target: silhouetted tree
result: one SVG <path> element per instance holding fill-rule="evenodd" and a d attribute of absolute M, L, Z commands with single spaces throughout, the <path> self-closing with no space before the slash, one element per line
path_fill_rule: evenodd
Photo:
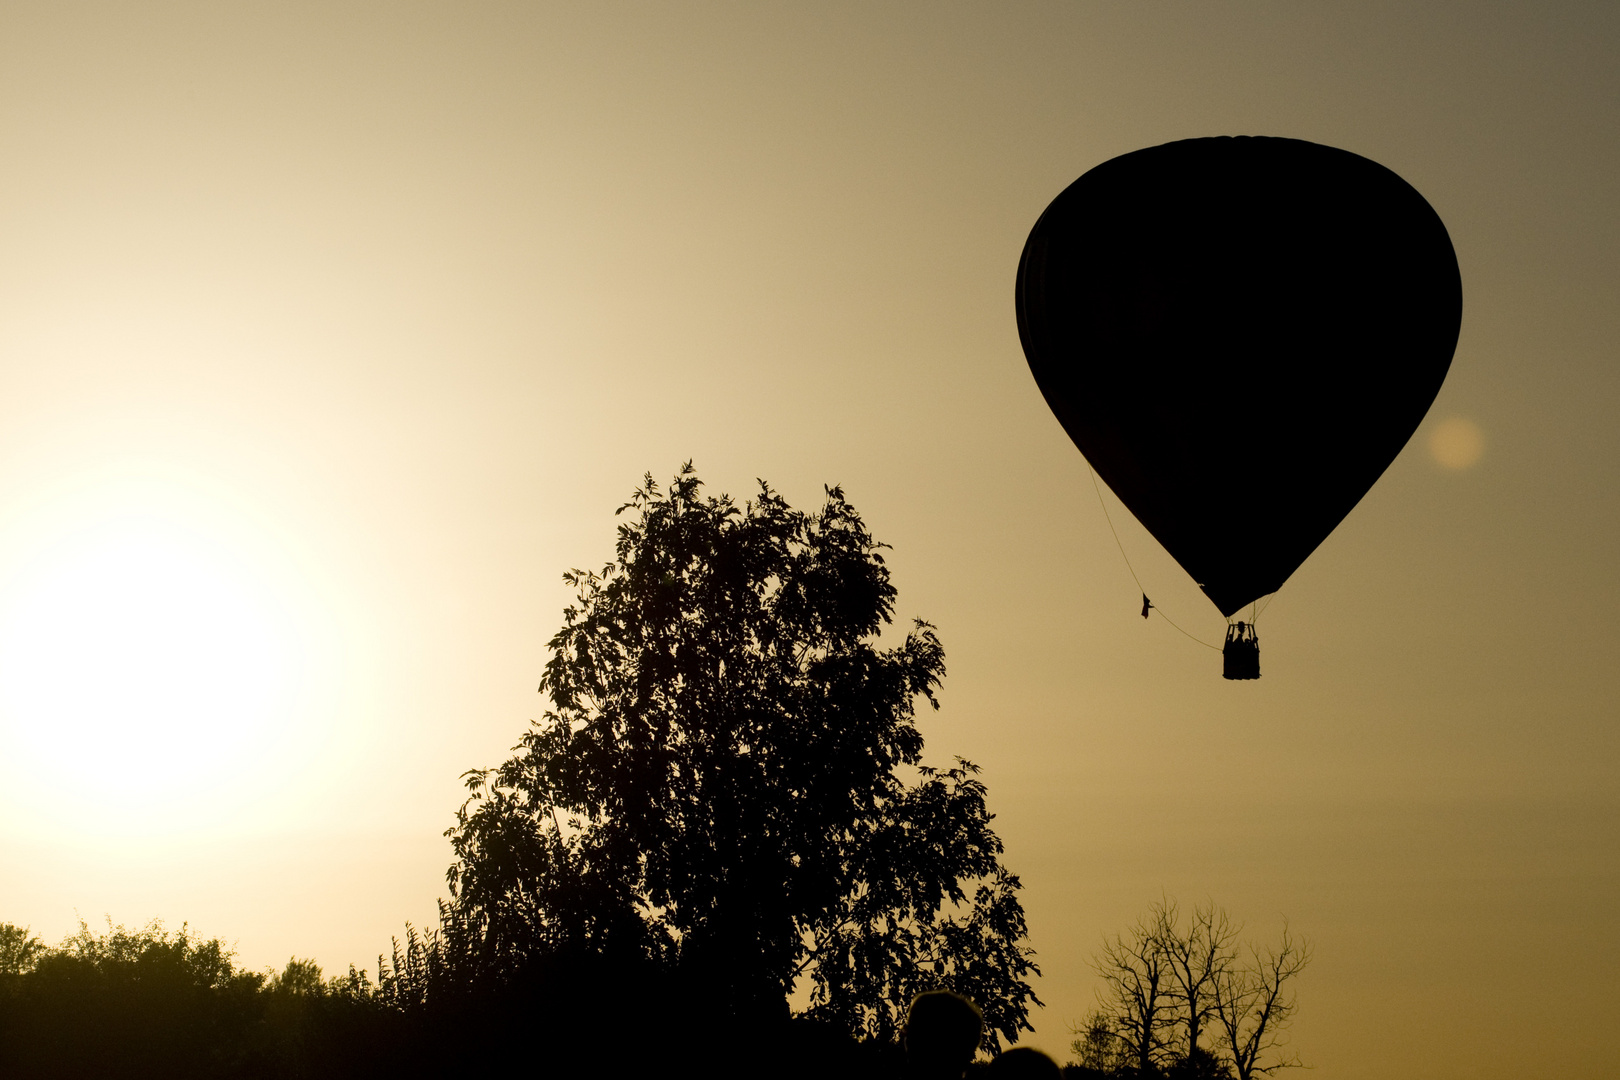
<path fill-rule="evenodd" d="M 869 1037 L 892 1041 L 912 994 L 938 986 L 962 993 L 984 1009 L 988 1046 L 1027 1028 L 1032 963 L 1016 877 L 1006 871 L 976 768 L 963 760 L 947 770 L 923 766 L 914 706 L 920 697 L 932 706 L 946 667 L 935 629 L 921 620 L 893 648 L 879 648 L 878 636 L 892 618 L 895 593 L 877 543 L 837 487 L 818 513 L 797 512 L 765 484 L 751 503 L 704 496 L 689 464 L 664 493 L 648 477 L 625 507 L 613 563 L 564 576 L 578 595 L 553 639 L 541 687 L 552 705 L 501 767 L 467 774 L 470 795 L 452 828 L 451 924 L 460 936 L 440 962 L 488 977 L 570 957 L 659 971 L 732 1019 L 787 1018 L 787 997 L 801 978 L 811 985 L 809 1017 Z"/>
<path fill-rule="evenodd" d="M 36 962 L 45 951 L 44 943 L 27 928 L 0 922 L 0 978 L 9 977 L 15 978 L 33 970 Z"/>
<path fill-rule="evenodd" d="M 1160 927 L 1162 946 L 1168 965 L 1172 994 L 1182 1035 L 1178 1049 L 1183 1058 L 1198 1061 L 1201 1050 L 1200 1037 L 1216 1013 L 1217 989 L 1238 960 L 1236 940 L 1241 930 L 1224 910 L 1209 902 L 1194 907 L 1183 929 L 1177 902 L 1166 898 L 1158 906 L 1156 917 Z"/>
<path fill-rule="evenodd" d="M 0 1065 L 4 1064 L 9 1037 L 15 1021 L 17 1000 L 22 990 L 25 977 L 31 973 L 46 950 L 42 941 L 31 933 L 29 929 L 8 923 L 0 923 Z"/>
<path fill-rule="evenodd" d="M 1172 964 L 1165 940 L 1171 931 L 1167 921 L 1167 903 L 1157 903 L 1125 934 L 1105 938 L 1102 949 L 1093 957 L 1093 966 L 1105 984 L 1099 993 L 1106 1024 L 1093 1023 L 1093 1033 L 1110 1032 L 1125 1066 L 1141 1077 L 1155 1076 L 1178 1058 L 1174 1044 L 1176 1021 Z"/>
<path fill-rule="evenodd" d="M 1297 1054 L 1287 1049 L 1284 1032 L 1298 1005 L 1292 982 L 1312 960 L 1308 941 L 1295 940 L 1285 924 L 1277 947 L 1249 947 L 1249 964 L 1232 966 L 1222 973 L 1216 984 L 1216 1014 L 1234 1071 L 1240 1080 L 1267 1077 L 1280 1070 L 1302 1066 Z"/>
<path fill-rule="evenodd" d="M 1075 1064 L 1072 1068 L 1081 1076 L 1088 1078 L 1116 1077 L 1124 1073 L 1133 1066 L 1128 1047 L 1120 1037 L 1110 1016 L 1101 1010 L 1093 1010 L 1082 1023 L 1072 1030 L 1075 1037 L 1070 1046 Z"/>
<path fill-rule="evenodd" d="M 157 1076 L 183 1078 L 229 1075 L 245 1067 L 249 1030 L 258 1018 L 258 996 L 265 976 L 235 969 L 229 949 L 217 939 L 201 941 L 185 928 L 171 933 L 155 922 L 138 931 L 118 925 L 98 935 L 81 922 L 79 931 L 54 949 L 33 948 L 30 962 L 5 1008 L 0 1030 L 0 1075 L 23 1077 L 100 1077 Z"/>
<path fill-rule="evenodd" d="M 1234 1080 L 1231 1068 L 1223 1056 L 1199 1046 L 1178 1059 L 1165 1073 L 1167 1080 Z"/>
<path fill-rule="evenodd" d="M 1281 1032 L 1296 1007 L 1290 983 L 1310 960 L 1308 945 L 1294 940 L 1285 926 L 1279 947 L 1263 950 L 1251 945 L 1245 963 L 1237 943 L 1241 930 L 1224 910 L 1211 903 L 1195 906 L 1184 924 L 1177 902 L 1167 897 L 1154 904 L 1127 934 L 1108 937 L 1092 963 L 1105 983 L 1099 993 L 1102 1007 L 1089 1016 L 1071 1045 L 1078 1067 L 1087 1075 L 1145 1077 L 1164 1075 L 1174 1080 L 1213 1080 L 1233 1076 L 1246 1080 L 1299 1064 L 1297 1057 L 1283 1053 Z M 1201 1036 L 1213 1027 L 1216 1045 L 1204 1046 Z"/>

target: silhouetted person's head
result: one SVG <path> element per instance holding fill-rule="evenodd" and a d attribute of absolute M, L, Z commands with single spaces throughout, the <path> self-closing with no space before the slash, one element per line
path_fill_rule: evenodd
<path fill-rule="evenodd" d="M 930 991 L 918 995 L 909 1007 L 903 1038 L 910 1070 L 914 1077 L 958 1079 L 963 1076 L 979 1045 L 983 1028 L 982 1013 L 970 1000 L 948 991 Z"/>
<path fill-rule="evenodd" d="M 1027 1047 L 1009 1049 L 997 1056 L 990 1065 L 989 1075 L 997 1080 L 1058 1080 L 1063 1073 L 1056 1062 L 1042 1051 Z"/>

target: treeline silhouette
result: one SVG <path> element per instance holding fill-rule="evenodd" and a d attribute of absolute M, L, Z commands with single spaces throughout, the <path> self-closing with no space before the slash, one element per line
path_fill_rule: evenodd
<path fill-rule="evenodd" d="M 945 654 L 933 627 L 918 619 L 899 640 L 879 641 L 897 597 L 878 543 L 837 487 L 817 512 L 796 511 L 764 483 L 750 502 L 705 496 L 689 463 L 665 491 L 647 477 L 623 508 L 614 558 L 600 569 L 566 574 L 577 595 L 553 639 L 540 688 L 551 705 L 499 767 L 467 773 L 468 797 L 448 832 L 455 855 L 437 928 L 408 928 L 376 969 L 326 976 L 310 962 L 293 960 L 280 973 L 240 971 L 223 943 L 154 925 L 79 932 L 54 948 L 8 926 L 0 998 L 0 1077 L 17 1078 L 158 1076 L 176 1078 L 636 1075 L 899 1076 L 907 1006 L 927 991 L 953 992 L 974 1003 L 974 1047 L 992 1054 L 1027 1030 L 1034 966 L 1016 877 L 1005 868 L 977 768 L 962 759 L 944 770 L 923 764 L 917 704 L 938 708 Z"/>
<path fill-rule="evenodd" d="M 332 1077 L 447 1077 L 489 1071 L 526 1076 L 744 1074 L 754 1061 L 770 1061 L 772 1075 L 903 1075 L 903 1059 L 896 1045 L 861 1045 L 843 1034 L 805 1019 L 758 1031 L 718 1031 L 704 1003 L 682 996 L 655 972 L 615 969 L 598 962 L 556 962 L 501 990 L 454 985 L 455 965 L 447 962 L 443 934 L 410 932 L 382 962 L 377 980 L 356 969 L 329 978 L 310 960 L 291 959 L 281 972 L 243 971 L 224 942 L 153 924 L 137 929 L 110 925 L 100 933 L 85 925 L 58 946 L 47 946 L 24 928 L 0 923 L 0 1075 L 10 1080 L 148 1077 L 181 1080 L 298 1080 Z"/>
<path fill-rule="evenodd" d="M 398 1017 L 385 1007 L 377 987 L 356 972 L 351 979 L 326 979 L 312 962 L 292 960 L 281 974 L 245 971 L 234 965 L 231 951 L 220 939 L 202 940 L 184 928 L 172 933 L 156 922 L 139 929 L 110 925 L 100 934 L 82 922 L 78 932 L 52 948 L 23 928 L 0 923 L 0 1076 L 15 1077 L 171 1076 L 178 1078 L 339 1076 L 358 1059 L 390 1055 L 398 1044 Z"/>
<path fill-rule="evenodd" d="M 357 969 L 327 979 L 314 962 L 292 958 L 281 972 L 242 971 L 223 942 L 153 923 L 138 929 L 111 925 L 97 933 L 81 921 L 79 930 L 57 946 L 48 946 L 24 928 L 0 922 L 0 1075 L 12 1080 L 78 1080 L 144 1077 L 180 1080 L 286 1080 L 333 1077 L 580 1076 L 740 1076 L 1033 1080 L 1086 1075 L 1029 1048 L 1008 1049 L 989 1061 L 973 1061 L 985 1031 L 982 1011 L 950 991 L 925 991 L 914 998 L 894 1042 L 863 1041 L 806 1017 L 752 1031 L 716 1031 L 704 1003 L 670 995 L 670 986 L 611 982 L 599 964 L 579 971 L 552 971 L 558 993 L 458 994 L 435 982 L 446 973 L 443 936 L 406 933 L 373 981 Z"/>

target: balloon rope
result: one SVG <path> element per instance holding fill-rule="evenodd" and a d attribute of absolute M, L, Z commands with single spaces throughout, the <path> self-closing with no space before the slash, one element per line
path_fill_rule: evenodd
<path fill-rule="evenodd" d="M 1088 468 L 1100 505 L 1125 565 L 1142 593 L 1145 603 L 1147 600 L 1147 594 L 1132 566 L 1112 521 L 1095 472 L 1088 461 Z M 1182 628 L 1167 616 L 1156 606 L 1147 601 L 1146 610 L 1157 611 L 1162 619 L 1185 636 L 1201 645 L 1219 652 L 1224 650 L 1220 647 L 1206 642 Z"/>

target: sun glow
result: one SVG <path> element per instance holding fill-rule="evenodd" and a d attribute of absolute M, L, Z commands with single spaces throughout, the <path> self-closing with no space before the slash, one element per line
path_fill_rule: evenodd
<path fill-rule="evenodd" d="M 318 733 L 310 712 L 322 680 L 321 645 L 288 575 L 240 529 L 223 528 L 199 507 L 150 489 L 99 497 L 99 510 L 69 514 L 35 538 L 30 557 L 16 559 L 0 588 L 0 734 L 8 751 L 0 768 L 8 785 L 28 789 L 27 804 L 62 827 L 111 834 L 203 831 L 275 793 L 313 750 Z"/>

